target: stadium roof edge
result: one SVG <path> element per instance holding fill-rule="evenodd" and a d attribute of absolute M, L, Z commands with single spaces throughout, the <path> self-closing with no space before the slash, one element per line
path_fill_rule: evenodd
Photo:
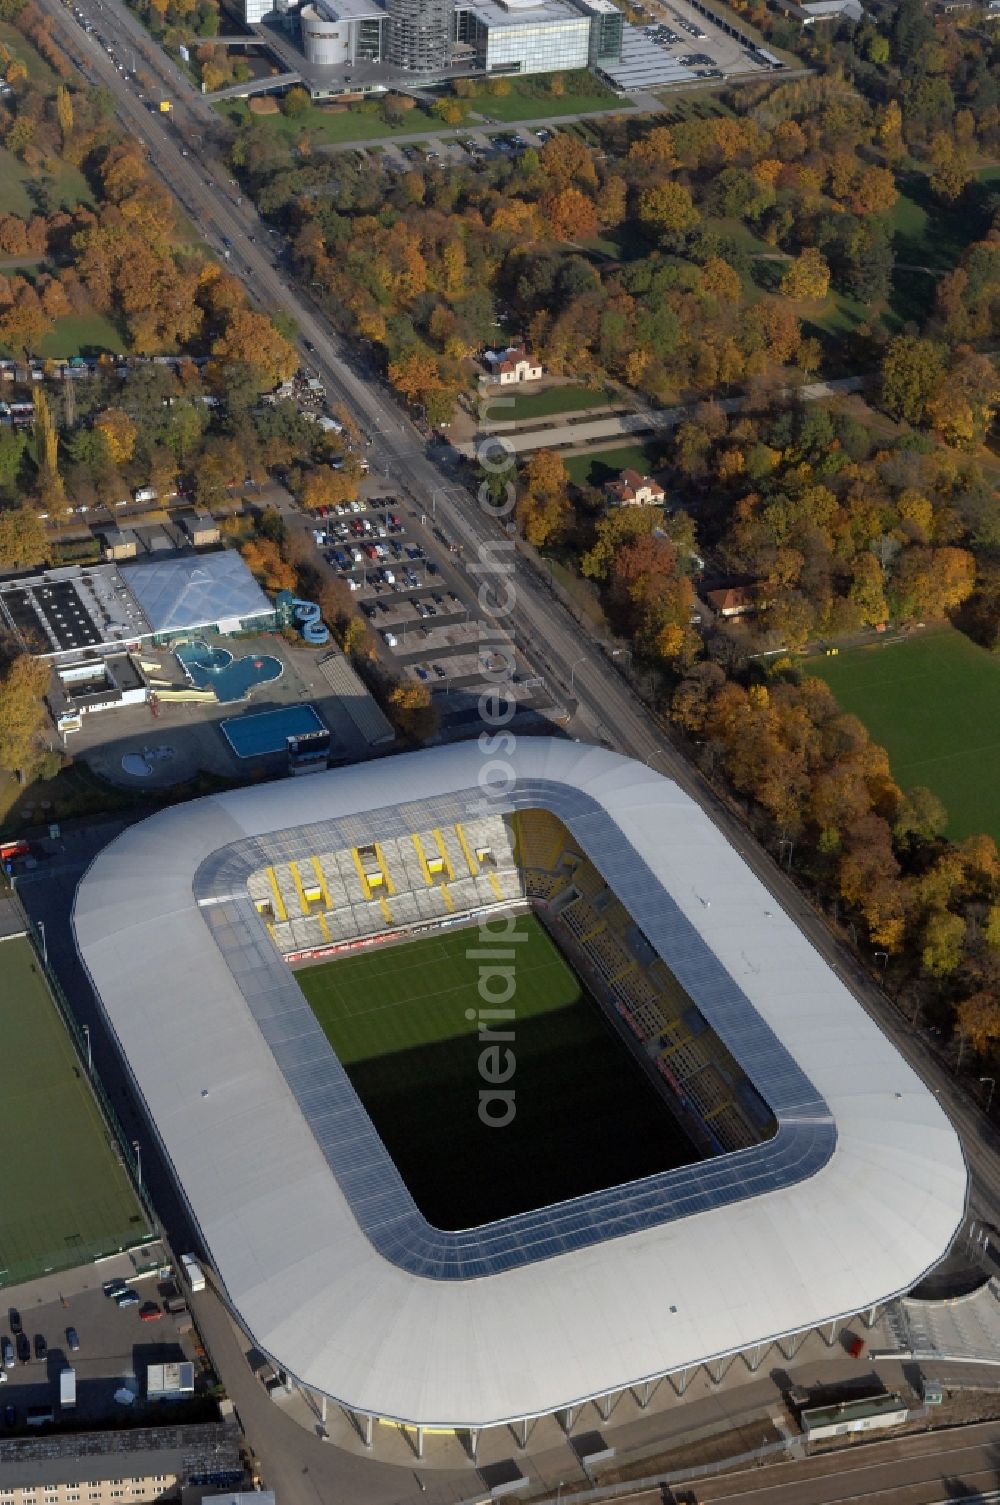
<path fill-rule="evenodd" d="M 508 758 L 509 784 L 492 801 L 482 781 L 506 772 L 470 742 L 218 795 L 167 810 L 124 832 L 95 860 L 78 889 L 73 920 L 78 949 L 235 1313 L 254 1341 L 302 1383 L 358 1412 L 432 1426 L 485 1426 L 538 1415 L 868 1309 L 911 1288 L 946 1252 L 965 1215 L 967 1175 L 960 1142 L 937 1101 L 703 811 L 672 783 L 638 763 L 574 742 L 526 738 Z M 832 1114 L 837 1140 L 814 1173 L 788 1186 L 475 1279 L 427 1279 L 382 1256 L 360 1226 L 269 1049 L 195 897 L 195 875 L 213 855 L 294 827 L 391 806 L 405 788 L 407 801 L 478 789 L 502 811 L 519 783 L 582 794 L 612 822 L 621 846 L 659 883 Z"/>

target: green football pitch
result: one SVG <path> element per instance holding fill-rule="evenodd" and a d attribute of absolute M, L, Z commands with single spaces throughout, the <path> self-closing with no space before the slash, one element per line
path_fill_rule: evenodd
<path fill-rule="evenodd" d="M 513 1073 L 500 1090 L 513 1092 L 514 1119 L 503 1127 L 489 1127 L 480 1116 L 480 1092 L 492 1090 L 480 1072 L 480 1055 L 490 1042 L 480 1040 L 480 967 L 489 964 L 475 952 L 501 953 L 503 943 L 484 946 L 477 928 L 446 932 L 296 971 L 297 979 L 418 1206 L 433 1225 L 448 1229 L 469 1227 L 662 1171 L 698 1158 L 681 1130 L 535 917 L 517 918 L 518 940 L 511 944 L 513 973 L 512 1020 L 484 1021 L 486 1028 L 510 1030 L 514 1038 L 497 1044 L 513 1053 Z M 494 1074 L 509 1066 L 504 1056 Z"/>
<path fill-rule="evenodd" d="M 944 802 L 950 816 L 948 834 L 954 838 L 986 832 L 1000 842 L 1000 779 L 996 778 L 1000 749 L 1000 660 L 953 629 L 810 660 L 805 669 L 827 681 L 842 706 L 862 719 L 874 740 L 888 749 L 894 780 L 904 788 L 920 785 L 928 787 Z"/>
<path fill-rule="evenodd" d="M 141 1240 L 149 1226 L 117 1155 L 29 943 L 21 938 L 0 943 L 0 1037 L 3 1047 L 0 1088 L 0 1285 L 12 1285 L 45 1272 L 77 1265 Z"/>

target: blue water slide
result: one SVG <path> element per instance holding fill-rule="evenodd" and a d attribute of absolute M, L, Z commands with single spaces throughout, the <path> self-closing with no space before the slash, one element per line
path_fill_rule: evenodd
<path fill-rule="evenodd" d="M 328 642 L 330 637 L 329 628 L 321 621 L 321 610 L 317 603 L 296 598 L 292 600 L 293 617 L 300 629 L 304 641 L 312 646 L 320 646 Z"/>

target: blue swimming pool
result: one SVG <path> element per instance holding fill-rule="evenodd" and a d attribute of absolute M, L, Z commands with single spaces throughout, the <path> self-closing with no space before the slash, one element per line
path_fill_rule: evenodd
<path fill-rule="evenodd" d="M 179 645 L 175 650 L 175 655 L 190 682 L 198 689 L 211 689 L 220 703 L 231 703 L 247 698 L 254 687 L 278 679 L 284 671 L 280 659 L 265 655 L 249 655 L 238 658 L 225 649 L 212 647 L 203 640 L 194 640 Z"/>
<path fill-rule="evenodd" d="M 288 738 L 327 728 L 312 705 L 303 704 L 228 719 L 220 723 L 221 730 L 238 758 L 246 759 L 285 751 Z"/>

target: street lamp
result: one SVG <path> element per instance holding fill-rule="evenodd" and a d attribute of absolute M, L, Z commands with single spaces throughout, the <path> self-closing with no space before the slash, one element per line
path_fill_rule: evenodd
<path fill-rule="evenodd" d="M 883 950 L 874 952 L 873 958 L 875 962 L 881 964 L 882 976 L 883 985 L 885 980 L 888 958 L 888 953 Z"/>
<path fill-rule="evenodd" d="M 989 1115 L 993 1093 L 995 1089 L 995 1078 L 984 1076 L 979 1079 L 980 1083 L 989 1083 L 989 1090 L 986 1103 L 985 1112 Z"/>
<path fill-rule="evenodd" d="M 82 1024 L 82 1031 L 85 1037 L 87 1057 L 87 1064 L 88 1072 L 92 1071 L 92 1053 L 90 1027 L 86 1024 Z"/>
<path fill-rule="evenodd" d="M 792 857 L 794 851 L 795 841 L 790 838 L 784 837 L 779 840 L 779 861 L 784 861 L 784 851 L 787 846 L 788 854 L 786 867 L 789 872 L 791 871 Z"/>
<path fill-rule="evenodd" d="M 46 969 L 48 966 L 48 961 L 47 942 L 44 921 L 38 920 L 37 926 L 41 943 L 43 959 Z"/>
<path fill-rule="evenodd" d="M 136 1158 L 136 1169 L 137 1181 L 140 1191 L 142 1188 L 142 1174 L 141 1151 L 141 1146 L 139 1140 L 133 1140 L 133 1147 Z"/>
<path fill-rule="evenodd" d="M 587 655 L 583 654 L 576 659 L 571 666 L 570 691 L 573 694 L 575 687 L 575 671 L 577 666 L 581 663 L 585 662 Z"/>

